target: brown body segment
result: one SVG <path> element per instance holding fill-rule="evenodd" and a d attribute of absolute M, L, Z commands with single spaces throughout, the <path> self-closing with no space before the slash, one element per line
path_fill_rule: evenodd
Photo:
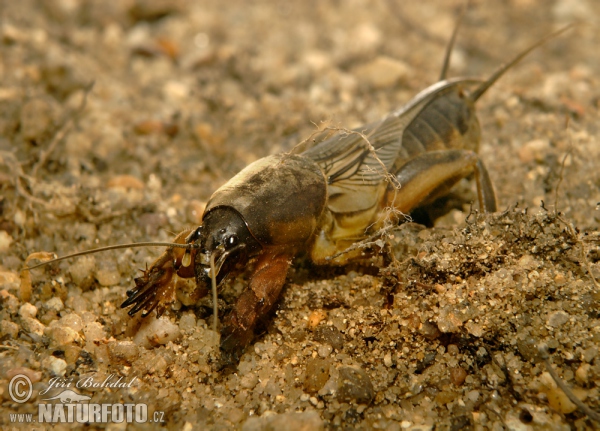
<path fill-rule="evenodd" d="M 241 215 L 255 239 L 263 245 L 298 245 L 306 242 L 313 234 L 322 215 L 327 199 L 327 185 L 322 170 L 311 160 L 301 155 L 279 154 L 262 158 L 248 166 L 215 192 L 210 199 L 205 210 L 204 216 L 216 208 L 223 207 L 233 208 Z"/>

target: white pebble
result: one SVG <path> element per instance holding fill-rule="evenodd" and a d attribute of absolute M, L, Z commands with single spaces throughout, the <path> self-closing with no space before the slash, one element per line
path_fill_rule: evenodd
<path fill-rule="evenodd" d="M 49 356 L 42 361 L 42 367 L 48 371 L 55 376 L 64 376 L 67 368 L 67 363 L 63 359 L 57 358 L 53 356 Z"/>
<path fill-rule="evenodd" d="M 53 311 L 60 312 L 64 307 L 63 301 L 58 297 L 54 297 L 45 302 L 46 308 Z"/>
<path fill-rule="evenodd" d="M 35 318 L 37 314 L 37 307 L 29 303 L 26 303 L 21 306 L 19 310 L 19 314 L 21 317 L 28 318 Z"/>
<path fill-rule="evenodd" d="M 180 331 L 178 326 L 165 317 L 157 319 L 150 317 L 145 319 L 138 331 L 134 336 L 133 341 L 140 346 L 147 348 L 168 343 L 170 341 L 176 340 L 180 335 Z"/>

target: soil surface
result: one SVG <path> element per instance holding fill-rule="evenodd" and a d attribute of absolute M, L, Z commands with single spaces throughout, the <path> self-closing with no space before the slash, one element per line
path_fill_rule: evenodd
<path fill-rule="evenodd" d="M 199 225 L 204 205 L 214 190 L 249 163 L 267 155 L 287 151 L 326 124 L 350 129 L 381 118 L 439 79 L 445 49 L 463 1 L 280 1 L 20 0 L 0 4 L 0 382 L 0 425 L 15 426 L 8 413 L 38 413 L 38 403 L 63 389 L 44 392 L 56 377 L 75 383 L 85 378 L 129 382 L 129 387 L 77 388 L 94 403 L 146 403 L 152 423 L 128 425 L 129 429 L 345 429 L 429 430 L 434 429 L 596 429 L 600 427 L 558 389 L 537 349 L 544 344 L 552 367 L 583 403 L 600 412 L 600 291 L 594 279 L 600 279 L 600 144 L 598 140 L 600 120 L 600 3 L 592 0 L 545 0 L 473 1 L 459 30 L 449 75 L 485 78 L 499 65 L 563 24 L 581 23 L 533 52 L 501 79 L 477 103 L 483 138 L 480 153 L 496 188 L 500 211 L 487 217 L 470 210 L 475 195 L 473 182 L 464 180 L 444 203 L 445 212 L 428 227 L 413 221 L 388 232 L 370 250 L 372 258 L 346 267 L 318 267 L 301 258 L 293 266 L 275 312 L 260 325 L 256 338 L 235 368 L 218 369 L 218 335 L 211 330 L 212 302 L 208 296 L 194 305 L 184 296 L 160 318 L 130 318 L 121 305 L 136 276 L 162 252 L 161 247 L 120 250 L 58 262 L 28 273 L 20 270 L 34 252 L 66 253 L 119 243 L 170 240 L 179 231 Z M 245 273 L 229 281 L 219 298 L 220 317 L 225 314 L 248 281 Z M 9 381 L 18 373 L 33 381 L 32 397 L 22 405 L 11 398 Z M 126 424 L 91 424 L 85 428 L 124 429 Z"/>

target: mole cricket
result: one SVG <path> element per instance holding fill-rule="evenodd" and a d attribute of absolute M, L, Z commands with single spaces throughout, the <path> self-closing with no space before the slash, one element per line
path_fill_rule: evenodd
<path fill-rule="evenodd" d="M 193 297 L 199 299 L 207 295 L 212 286 L 215 330 L 217 326 L 216 289 L 224 280 L 251 264 L 252 269 L 246 286 L 222 324 L 220 350 L 225 363 L 235 363 L 252 340 L 257 321 L 272 309 L 280 294 L 293 258 L 303 250 L 315 264 L 343 265 L 359 255 L 351 246 L 377 232 L 386 223 L 398 223 L 400 214 L 406 214 L 447 194 L 456 182 L 472 174 L 475 179 L 480 210 L 493 213 L 497 209 L 494 189 L 485 165 L 478 155 L 481 134 L 475 103 L 504 73 L 537 47 L 571 27 L 567 26 L 543 38 L 497 69 L 485 80 L 470 78 L 447 78 L 446 73 L 458 23 L 446 52 L 440 81 L 423 90 L 407 103 L 381 120 L 350 131 L 341 132 L 302 151 L 296 147 L 290 152 L 269 156 L 253 162 L 213 193 L 205 208 L 200 226 L 185 230 L 175 237 L 172 243 L 143 243 L 112 246 L 73 254 L 25 268 L 30 269 L 63 259 L 105 250 L 135 246 L 166 245 L 168 249 L 135 279 L 135 287 L 127 292 L 127 299 L 120 305 L 132 316 L 141 311 L 145 317 L 155 309 L 159 317 L 175 299 L 178 285 L 187 285 Z"/>

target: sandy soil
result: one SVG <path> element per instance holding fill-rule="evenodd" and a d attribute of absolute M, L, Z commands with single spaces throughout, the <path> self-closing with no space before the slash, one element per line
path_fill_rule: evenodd
<path fill-rule="evenodd" d="M 590 0 L 543 0 L 474 1 L 459 33 L 450 75 L 486 77 L 501 63 L 566 22 L 591 19 L 532 53 L 499 82 L 477 103 L 483 137 L 481 153 L 495 185 L 501 211 L 488 217 L 469 213 L 474 186 L 465 180 L 450 200 L 454 209 L 437 219 L 433 228 L 407 223 L 391 233 L 385 253 L 347 268 L 321 268 L 300 259 L 292 269 L 277 308 L 235 369 L 216 370 L 216 334 L 210 330 L 212 311 L 208 297 L 192 307 L 178 303 L 162 320 L 130 318 L 120 306 L 139 271 L 160 254 L 160 248 L 122 250 L 60 262 L 23 276 L 19 273 L 30 253 L 45 251 L 61 255 L 94 247 L 136 241 L 170 240 L 173 234 L 199 223 L 204 204 L 214 190 L 247 164 L 263 156 L 291 149 L 324 122 L 349 129 L 380 118 L 438 79 L 443 53 L 462 1 L 389 2 L 364 0 L 313 2 L 254 1 L 184 1 L 25 0 L 1 2 L 0 127 L 0 424 L 11 427 L 9 413 L 34 413 L 52 377 L 101 380 L 112 374 L 136 383 L 129 388 L 80 390 L 96 403 L 146 403 L 150 412 L 162 411 L 167 429 L 532 429 L 591 429 L 599 427 L 557 389 L 537 351 L 538 343 L 547 345 L 551 365 L 587 406 L 600 411 L 600 291 L 590 275 L 600 278 L 599 144 L 600 70 L 600 3 Z M 14 403 L 8 391 L 10 378 L 21 372 L 34 382 L 33 397 L 25 404 Z M 218 301 L 223 315 L 247 281 L 244 275 L 230 282 Z M 95 425 L 91 428 L 125 429 L 123 424 Z M 157 427 L 151 423 L 130 425 L 131 429 Z"/>

